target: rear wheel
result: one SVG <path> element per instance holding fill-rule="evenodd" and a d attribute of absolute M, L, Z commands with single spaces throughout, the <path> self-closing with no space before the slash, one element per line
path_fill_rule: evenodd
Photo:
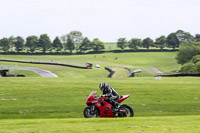
<path fill-rule="evenodd" d="M 133 117 L 134 116 L 134 112 L 132 108 L 128 105 L 124 104 L 125 105 L 121 105 L 120 108 L 120 113 L 117 115 L 120 117 Z"/>
<path fill-rule="evenodd" d="M 90 106 L 88 106 L 85 108 L 83 114 L 84 112 L 84 117 L 87 118 L 99 117 L 99 112 L 97 108 L 95 106 L 93 111 Z"/>

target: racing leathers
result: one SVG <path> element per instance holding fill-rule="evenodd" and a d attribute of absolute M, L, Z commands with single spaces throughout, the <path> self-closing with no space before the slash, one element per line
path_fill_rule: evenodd
<path fill-rule="evenodd" d="M 118 108 L 119 108 L 120 104 L 116 101 L 119 99 L 119 95 L 111 86 L 107 85 L 103 90 L 103 94 L 104 96 L 110 98 L 106 101 L 108 102 Z"/>

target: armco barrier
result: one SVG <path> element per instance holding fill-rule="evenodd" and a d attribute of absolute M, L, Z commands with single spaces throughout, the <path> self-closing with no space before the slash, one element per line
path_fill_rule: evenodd
<path fill-rule="evenodd" d="M 24 63 L 38 64 L 52 65 L 64 66 L 69 67 L 77 68 L 82 69 L 88 69 L 88 67 L 84 67 L 71 65 L 66 64 L 54 63 L 38 62 L 33 62 L 21 61 L 7 60 L 0 60 L 0 61 L 11 62 Z"/>
<path fill-rule="evenodd" d="M 159 75 L 157 76 L 164 77 L 180 77 L 189 76 L 200 77 L 200 74 L 176 74 L 172 75 Z"/>
<path fill-rule="evenodd" d="M 107 67 L 104 68 L 110 72 L 111 73 L 107 76 L 110 78 L 112 78 L 112 77 L 115 72 L 116 71 L 114 71 Z"/>

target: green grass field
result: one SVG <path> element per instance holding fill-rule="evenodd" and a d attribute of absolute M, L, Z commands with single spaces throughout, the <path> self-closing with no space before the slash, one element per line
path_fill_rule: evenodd
<path fill-rule="evenodd" d="M 0 103 L 1 107 L 0 114 L 0 118 L 67 118 L 71 117 L 74 118 L 78 118 L 83 117 L 83 110 L 85 106 L 85 102 L 87 97 L 92 90 L 96 90 L 100 93 L 98 86 L 99 83 L 105 81 L 109 84 L 113 86 L 119 94 L 131 94 L 132 96 L 124 102 L 132 106 L 135 110 L 135 116 L 151 116 L 174 115 L 198 115 L 200 112 L 200 107 L 199 105 L 200 101 L 199 97 L 200 93 L 199 88 L 200 84 L 199 80 L 200 78 L 162 78 L 161 80 L 157 80 L 154 78 L 116 79 L 101 79 L 95 78 L 91 79 L 79 78 L 78 80 L 74 79 L 66 78 L 12 78 L 11 77 L 9 81 L 8 78 L 0 78 L 0 94 L 1 98 Z"/>
<path fill-rule="evenodd" d="M 168 133 L 166 132 L 173 133 L 199 133 L 200 129 L 200 120 L 199 122 L 200 117 L 198 116 L 162 116 L 160 117 L 146 117 L 124 118 L 111 118 L 89 119 L 80 118 L 70 119 L 72 118 L 64 119 L 31 119 L 5 120 L 1 120 L 0 123 L 2 126 L 0 130 L 3 133 L 58 133 L 69 133 L 73 132 L 80 133 L 109 132 L 132 133 L 134 132 L 139 133 Z"/>
<path fill-rule="evenodd" d="M 143 72 L 138 75 L 141 76 L 155 76 L 156 74 L 152 72 L 149 68 L 150 67 L 155 67 L 159 69 L 161 71 L 165 73 L 172 73 L 172 71 L 181 69 L 180 68 L 180 66 L 175 59 L 177 52 L 140 52 L 136 53 L 112 53 L 100 54 L 92 55 L 94 54 L 84 55 L 60 56 L 56 55 L 48 56 L 37 55 L 32 56 L 28 55 L 27 56 L 23 55 L 2 55 L 1 54 L 0 59 L 16 60 L 25 61 L 31 61 L 46 62 L 61 63 L 68 64 L 72 65 L 85 66 L 86 62 L 90 62 L 94 65 L 98 64 L 103 67 L 101 69 L 104 69 L 104 67 L 108 67 L 116 69 L 117 68 L 120 72 L 124 70 L 119 70 L 121 69 L 125 69 L 121 67 L 124 66 L 135 66 L 135 68 L 131 68 L 132 71 L 136 69 L 141 69 L 142 71 Z M 49 70 L 56 73 L 65 73 L 61 76 L 67 75 L 65 70 L 63 69 L 67 69 L 69 68 L 58 67 L 39 65 L 34 65 L 28 64 L 29 67 L 30 66 L 35 66 L 40 68 L 43 69 L 43 66 Z M 5 64 L 10 64 L 10 65 L 14 64 L 20 66 L 27 66 L 27 65 L 14 63 L 2 63 Z M 119 76 L 117 72 L 115 77 L 120 77 L 122 77 L 120 73 Z M 101 70 L 101 73 L 109 73 L 107 72 L 103 72 L 103 70 Z M 79 70 L 75 70 L 79 73 L 80 73 Z M 96 71 L 94 72 L 98 72 L 97 68 Z M 74 72 L 70 71 L 68 73 Z M 118 58 L 117 60 L 114 58 Z M 59 69 L 58 71 L 56 70 Z M 100 77 L 102 76 L 101 74 Z"/>
<path fill-rule="evenodd" d="M 150 132 L 173 132 L 188 131 L 199 132 L 200 113 L 199 98 L 200 93 L 199 88 L 200 85 L 199 80 L 200 78 L 186 78 L 162 78 L 160 81 L 153 78 L 117 79 L 105 79 L 105 81 L 110 84 L 121 94 L 131 94 L 131 97 L 124 102 L 124 103 L 128 104 L 134 108 L 135 114 L 135 118 L 115 119 L 117 118 L 109 119 L 96 119 L 88 120 L 83 118 L 83 110 L 85 106 L 85 101 L 90 92 L 93 90 L 100 92 L 98 88 L 98 83 L 103 81 L 97 78 L 90 81 L 90 79 L 81 78 L 77 80 L 65 78 L 38 78 L 17 78 L 0 78 L 0 104 L 1 108 L 0 113 L 0 132 L 49 132 L 78 132 L 99 131 L 106 132 L 106 130 L 121 132 L 130 132 L 135 131 L 139 132 L 143 131 Z M 109 127 L 105 127 L 109 123 L 115 126 Z"/>
<path fill-rule="evenodd" d="M 109 53 L 96 55 L 95 59 L 94 55 L 60 56 L 21 56 L 1 55 L 0 59 L 5 59 L 33 61 L 44 60 L 48 62 L 69 63 L 83 65 L 86 61 L 103 66 L 109 66 L 118 71 L 117 77 L 111 78 L 107 78 L 108 72 L 104 68 L 88 70 L 86 69 L 78 69 L 66 67 L 41 65 L 0 62 L 0 65 L 14 65 L 28 67 L 34 67 L 49 70 L 60 76 L 57 78 L 43 78 L 37 75 L 28 72 L 27 77 L 19 78 L 10 78 L 0 77 L 0 133 L 45 133 L 54 132 L 58 133 L 73 132 L 147 132 L 151 133 L 164 132 L 162 133 L 171 132 L 198 133 L 200 130 L 200 88 L 200 77 L 176 77 L 171 78 L 167 77 L 158 80 L 153 77 L 146 77 L 124 78 L 127 72 L 112 64 L 131 66 L 146 67 L 154 66 L 165 72 L 169 72 L 179 69 L 180 66 L 176 63 L 175 57 L 176 53 L 167 52 L 163 53 L 127 53 L 115 54 Z M 101 118 L 87 119 L 83 118 L 83 110 L 86 106 L 85 101 L 90 92 L 94 90 L 101 93 L 98 88 L 99 82 L 106 82 L 114 88 L 120 94 L 131 94 L 131 97 L 127 99 L 124 103 L 133 107 L 136 116 L 132 118 Z M 118 60 L 113 59 L 118 55 Z"/>

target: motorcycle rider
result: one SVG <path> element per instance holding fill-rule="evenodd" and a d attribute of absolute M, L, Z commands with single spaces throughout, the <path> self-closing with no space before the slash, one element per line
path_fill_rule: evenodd
<path fill-rule="evenodd" d="M 99 87 L 100 89 L 103 93 L 103 95 L 101 95 L 109 98 L 107 101 L 111 104 L 115 106 L 117 108 L 121 107 L 120 106 L 120 102 L 119 104 L 117 101 L 119 98 L 119 94 L 109 85 L 106 84 L 108 83 L 103 82 L 99 84 Z"/>

